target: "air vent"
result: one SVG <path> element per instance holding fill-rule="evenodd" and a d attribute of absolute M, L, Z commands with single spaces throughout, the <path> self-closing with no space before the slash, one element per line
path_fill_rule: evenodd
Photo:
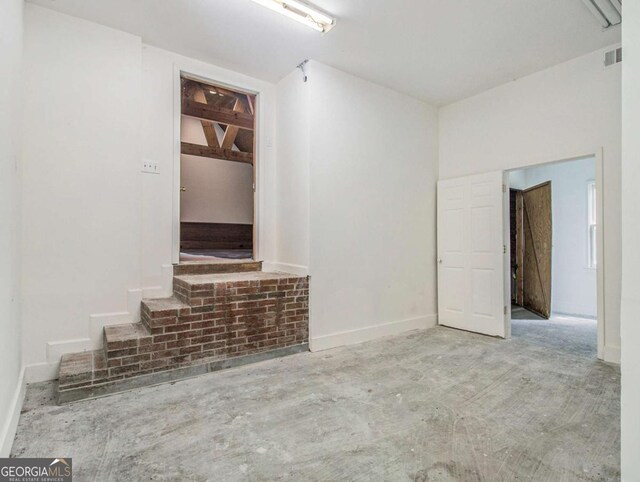
<path fill-rule="evenodd" d="M 610 51 L 605 52 L 604 60 L 604 64 L 605 68 L 610 67 L 618 63 L 622 62 L 622 48 L 620 47 Z"/>

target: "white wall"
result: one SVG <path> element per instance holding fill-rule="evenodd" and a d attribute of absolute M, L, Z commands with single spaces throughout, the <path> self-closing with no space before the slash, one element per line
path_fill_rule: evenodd
<path fill-rule="evenodd" d="M 620 352 L 620 278 L 621 268 L 620 249 L 621 245 L 620 208 L 621 107 L 620 94 L 621 71 L 619 65 L 604 70 L 602 66 L 603 51 L 598 51 L 537 73 L 440 109 L 440 146 L 439 161 L 440 177 L 444 179 L 488 171 L 505 170 L 596 153 L 599 149 L 603 148 L 604 178 L 604 238 L 605 316 L 606 320 L 604 356 L 607 361 L 619 362 Z"/>
<path fill-rule="evenodd" d="M 434 325 L 436 321 L 435 185 L 437 176 L 437 110 L 427 104 L 312 61 L 309 66 L 310 172 L 310 245 L 309 266 L 311 277 L 310 299 L 312 349 L 319 349 L 371 339 L 380 336 Z"/>
<path fill-rule="evenodd" d="M 622 392 L 621 396 L 622 428 L 622 480 L 626 482 L 640 481 L 640 461 L 638 456 L 640 444 L 640 346 L 640 252 L 640 189 L 640 137 L 637 130 L 640 125 L 640 36 L 640 2 L 624 2 L 624 19 L 622 36 L 624 59 L 622 65 L 622 202 L 622 248 L 623 252 L 621 329 L 622 335 Z"/>
<path fill-rule="evenodd" d="M 29 381 L 56 378 L 60 354 L 99 347 L 101 330 L 104 325 L 138 320 L 140 297 L 164 296 L 170 291 L 175 219 L 180 217 L 173 204 L 180 180 L 174 172 L 174 157 L 178 155 L 179 97 L 174 96 L 180 68 L 220 83 L 259 93 L 257 103 L 260 132 L 257 157 L 259 212 L 258 250 L 262 260 L 275 260 L 274 154 L 275 124 L 275 85 L 145 45 L 138 37 L 26 3 L 24 88 L 24 145 L 22 257 L 24 343 L 23 348 Z M 141 174 L 142 159 L 158 161 L 160 174 Z"/>
<path fill-rule="evenodd" d="M 134 36 L 27 4 L 25 29 L 24 124 L 24 144 L 22 244 L 24 359 L 27 365 L 47 362 L 47 342 L 87 338 L 89 314 L 127 311 L 126 289 L 139 286 L 140 206 L 140 166 L 138 148 L 140 102 L 141 40 Z"/>
<path fill-rule="evenodd" d="M 248 164 L 201 157 L 188 155 L 181 155 L 181 185 L 187 189 L 181 195 L 181 221 L 211 223 L 253 224 L 253 166 Z M 181 117 L 181 137 L 183 141 L 201 145 L 207 144 L 202 125 L 200 120 L 189 117 Z"/>
<path fill-rule="evenodd" d="M 595 180 L 595 158 L 589 158 L 573 161 L 546 165 L 517 171 L 510 173 L 510 179 L 513 175 L 524 174 L 524 185 L 518 189 L 525 189 L 551 180 L 552 192 L 552 293 L 551 304 L 553 312 L 595 318 L 597 314 L 597 270 L 588 267 L 588 202 L 587 187 L 589 182 Z"/>
<path fill-rule="evenodd" d="M 23 392 L 21 352 L 20 298 L 19 285 L 19 220 L 20 202 L 19 188 L 20 182 L 19 169 L 20 153 L 21 81 L 23 21 L 23 0 L 4 0 L 0 6 L 0 225 L 0 457 L 8 457 L 13 440 L 22 402 Z"/>
<path fill-rule="evenodd" d="M 527 188 L 526 177 L 526 169 L 521 169 L 519 170 L 513 171 L 509 173 L 509 184 L 510 188 L 523 190 Z"/>
<path fill-rule="evenodd" d="M 277 84 L 277 204 L 277 258 L 279 265 L 274 268 L 293 271 L 302 274 L 307 274 L 309 265 L 309 201 L 310 137 L 310 84 L 302 82 L 302 73 L 297 69 Z"/>

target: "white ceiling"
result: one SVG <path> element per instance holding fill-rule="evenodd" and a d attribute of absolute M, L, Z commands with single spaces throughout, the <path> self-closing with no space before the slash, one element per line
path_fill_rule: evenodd
<path fill-rule="evenodd" d="M 338 18 L 337 26 L 325 36 L 248 0 L 29 0 L 34 3 L 138 35 L 148 44 L 214 63 L 262 79 L 275 82 L 291 72 L 301 60 L 311 58 L 418 98 L 440 105 L 454 101 L 620 41 L 620 27 L 603 31 L 581 0 L 314 0 L 315 4 Z"/>

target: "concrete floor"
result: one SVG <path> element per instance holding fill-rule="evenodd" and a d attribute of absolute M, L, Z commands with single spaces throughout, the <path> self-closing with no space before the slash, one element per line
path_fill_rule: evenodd
<path fill-rule="evenodd" d="M 505 341 L 440 327 L 431 330 L 323 352 L 302 354 L 187 380 L 59 407 L 53 404 L 51 383 L 30 385 L 12 453 L 18 457 L 73 457 L 76 480 L 199 480 L 310 480 L 531 481 L 619 480 L 619 403 L 620 369 L 597 361 L 572 344 L 575 326 L 564 325 L 565 346 L 545 342 L 539 327 L 521 326 L 526 322 L 514 322 L 514 339 Z"/>

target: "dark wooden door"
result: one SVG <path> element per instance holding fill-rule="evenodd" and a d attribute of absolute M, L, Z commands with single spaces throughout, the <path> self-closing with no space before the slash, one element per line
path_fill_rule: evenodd
<path fill-rule="evenodd" d="M 523 281 L 524 234 L 523 213 L 523 190 L 510 189 L 510 239 L 511 251 L 510 255 L 511 263 L 511 295 L 512 304 L 522 306 L 523 302 L 523 292 L 524 288 Z"/>
<path fill-rule="evenodd" d="M 523 268 L 523 307 L 548 319 L 551 313 L 552 253 L 552 204 L 551 181 L 524 190 L 523 197 L 524 251 Z"/>

